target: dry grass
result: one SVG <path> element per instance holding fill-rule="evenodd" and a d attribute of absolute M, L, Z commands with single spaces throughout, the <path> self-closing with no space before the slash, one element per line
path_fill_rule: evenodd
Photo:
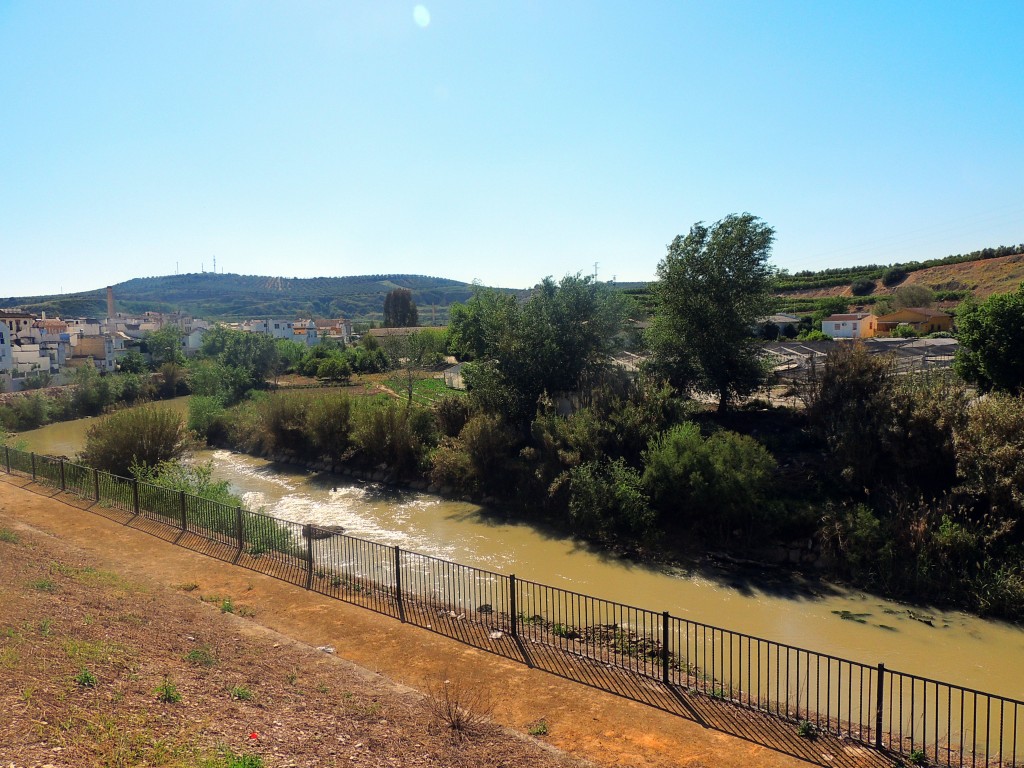
<path fill-rule="evenodd" d="M 198 599 L 203 579 L 191 595 L 172 587 L 136 582 L 97 567 L 68 544 L 0 518 L 12 534 L 0 542 L 4 576 L 0 581 L 0 761 L 3 765 L 118 766 L 165 766 L 169 768 L 230 768 L 234 766 L 462 766 L 566 766 L 579 764 L 489 723 L 490 706 L 483 696 L 456 683 L 441 684 L 436 695 L 425 697 L 350 666 L 335 657 L 289 639 Z M 32 586 L 42 581 L 54 585 L 53 592 Z"/>

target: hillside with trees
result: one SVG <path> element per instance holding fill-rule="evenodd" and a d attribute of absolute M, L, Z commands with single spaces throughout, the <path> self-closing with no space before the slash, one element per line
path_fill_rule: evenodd
<path fill-rule="evenodd" d="M 983 249 L 966 254 L 958 254 L 936 259 L 887 265 L 869 265 L 813 271 L 803 271 L 792 274 L 784 271 L 776 275 L 775 290 L 777 311 L 810 312 L 820 308 L 822 300 L 845 297 L 848 304 L 870 305 L 887 300 L 898 290 L 912 286 L 928 290 L 936 301 L 959 302 L 969 297 L 980 300 L 995 294 L 1013 292 L 1024 279 L 1024 244 Z"/>
<path fill-rule="evenodd" d="M 469 301 L 474 286 L 456 280 L 418 275 L 379 275 L 309 278 L 291 278 L 209 273 L 197 273 L 133 279 L 113 286 L 119 312 L 133 313 L 148 311 L 180 311 L 208 319 L 235 320 L 266 316 L 293 316 L 342 317 L 382 321 L 385 297 L 391 292 L 400 289 L 408 290 L 415 305 L 419 307 L 421 324 L 444 324 L 451 303 Z M 106 313 L 105 286 L 79 294 L 0 298 L 0 309 L 18 307 L 27 311 L 65 317 L 103 317 Z"/>

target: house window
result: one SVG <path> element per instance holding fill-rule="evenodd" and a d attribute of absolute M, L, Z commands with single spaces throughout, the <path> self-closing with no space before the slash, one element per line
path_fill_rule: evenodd
<path fill-rule="evenodd" d="M 857 330 L 857 323 L 855 322 L 853 323 L 852 324 L 852 330 Z"/>
<path fill-rule="evenodd" d="M 834 330 L 838 331 L 839 329 L 840 331 L 841 327 L 839 323 L 835 323 L 834 326 Z"/>

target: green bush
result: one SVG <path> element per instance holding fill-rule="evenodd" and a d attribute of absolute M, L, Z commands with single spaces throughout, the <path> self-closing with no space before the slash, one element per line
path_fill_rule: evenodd
<path fill-rule="evenodd" d="M 855 296 L 865 296 L 871 294 L 875 288 L 875 281 L 868 279 L 857 279 L 851 285 L 851 293 Z"/>
<path fill-rule="evenodd" d="M 828 352 L 823 366 L 812 369 L 801 394 L 805 404 L 808 421 L 815 434 L 826 442 L 833 459 L 831 463 L 841 478 L 855 488 L 871 487 L 875 482 L 884 459 L 878 447 L 886 443 L 893 425 L 891 392 L 895 369 L 890 356 L 872 356 L 863 344 L 839 344 Z"/>
<path fill-rule="evenodd" d="M 307 412 L 310 402 L 308 397 L 291 395 L 292 394 L 273 394 L 259 402 L 258 406 L 264 432 L 264 444 L 266 448 L 290 450 L 300 455 L 308 454 L 310 446 L 306 434 Z"/>
<path fill-rule="evenodd" d="M 823 548 L 845 576 L 854 578 L 862 583 L 873 584 L 879 574 L 879 556 L 884 540 L 881 522 L 870 508 L 863 504 L 837 506 L 830 504 L 825 509 L 821 528 Z"/>
<path fill-rule="evenodd" d="M 893 267 L 888 269 L 883 273 L 882 280 L 883 285 L 887 287 L 891 287 L 901 282 L 906 278 L 908 273 L 905 269 L 898 267 Z"/>
<path fill-rule="evenodd" d="M 306 414 L 305 430 L 312 445 L 319 455 L 327 456 L 336 462 L 347 451 L 351 443 L 353 423 L 353 410 L 351 398 L 347 394 L 339 393 L 331 393 L 316 397 L 309 405 Z"/>
<path fill-rule="evenodd" d="M 454 437 L 458 435 L 470 417 L 470 406 L 467 398 L 459 395 L 446 395 L 438 400 L 434 406 L 435 416 L 440 434 L 449 437 Z"/>
<path fill-rule="evenodd" d="M 973 402 L 966 412 L 966 422 L 959 426 L 955 438 L 955 448 L 958 473 L 966 490 L 979 497 L 986 499 L 990 507 L 998 516 L 1011 520 L 1019 520 L 1024 512 L 1024 398 L 995 393 L 990 394 Z"/>
<path fill-rule="evenodd" d="M 121 476 L 129 476 L 133 465 L 154 467 L 162 462 L 181 458 L 193 448 L 193 441 L 181 415 L 167 408 L 143 407 L 119 411 L 104 418 L 87 431 L 85 447 L 78 457 L 80 463 Z"/>
<path fill-rule="evenodd" d="M 190 399 L 187 425 L 199 438 L 211 443 L 215 442 L 225 434 L 225 426 L 224 422 L 225 412 L 224 404 L 219 396 L 198 395 L 194 394 Z"/>
<path fill-rule="evenodd" d="M 6 430 L 15 431 L 24 431 L 37 428 L 52 421 L 51 414 L 54 405 L 50 397 L 38 392 L 33 392 L 11 398 L 6 405 L 0 407 L 0 422 Z"/>
<path fill-rule="evenodd" d="M 359 449 L 363 463 L 375 466 L 383 465 L 399 475 L 416 470 L 423 461 L 427 450 L 435 444 L 434 420 L 431 412 L 416 408 L 409 408 L 390 399 L 386 401 L 369 402 L 357 409 L 354 428 L 352 436 L 354 445 Z"/>
<path fill-rule="evenodd" d="M 352 371 L 348 362 L 341 357 L 324 359 L 317 367 L 316 372 L 317 378 L 335 382 L 346 381 L 351 377 Z"/>
<path fill-rule="evenodd" d="M 189 393 L 188 382 L 185 373 L 185 369 L 173 362 L 166 362 L 160 366 L 156 379 L 159 396 L 163 398 L 171 398 Z"/>
<path fill-rule="evenodd" d="M 459 434 L 459 441 L 467 455 L 472 469 L 472 482 L 479 489 L 489 492 L 498 492 L 506 488 L 506 482 L 509 478 L 507 463 L 516 443 L 515 435 L 504 423 L 500 416 L 480 414 L 470 418 Z"/>
<path fill-rule="evenodd" d="M 650 536 L 655 517 L 644 489 L 640 474 L 621 459 L 611 461 L 587 462 L 569 470 L 569 517 L 573 525 L 574 532 L 584 535 L 603 537 L 626 536 L 633 540 L 643 540 Z"/>
<path fill-rule="evenodd" d="M 473 489 L 475 480 L 469 456 L 462 443 L 455 438 L 447 437 L 442 437 L 439 445 L 430 455 L 430 480 L 432 484 L 468 490 Z"/>
<path fill-rule="evenodd" d="M 833 341 L 832 337 L 831 337 L 819 330 L 806 330 L 798 333 L 796 339 L 800 341 Z"/>
<path fill-rule="evenodd" d="M 918 332 L 909 324 L 900 324 L 890 331 L 890 335 L 895 338 L 915 338 L 919 336 Z"/>
<path fill-rule="evenodd" d="M 749 533 L 762 528 L 769 510 L 768 497 L 776 464 L 770 453 L 753 438 L 722 430 L 704 439 L 695 423 L 683 423 L 663 433 L 652 441 L 644 455 L 643 485 L 660 517 L 665 530 L 675 534 L 688 533 L 696 528 L 708 536 L 722 538 L 736 530 Z"/>
<path fill-rule="evenodd" d="M 248 369 L 236 366 L 231 366 L 214 360 L 206 359 L 193 362 L 188 371 L 189 387 L 194 395 L 219 398 L 225 406 L 240 402 L 256 385 L 256 381 Z"/>

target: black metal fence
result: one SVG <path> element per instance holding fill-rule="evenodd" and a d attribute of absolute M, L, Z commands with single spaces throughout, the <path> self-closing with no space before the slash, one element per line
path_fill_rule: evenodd
<path fill-rule="evenodd" d="M 796 724 L 806 735 L 825 734 L 896 754 L 914 763 L 954 766 L 1021 766 L 1024 759 L 1024 701 L 820 653 L 721 628 L 480 569 L 215 502 L 52 458 L 4 447 L 2 469 L 95 502 L 124 522 L 186 547 L 520 660 L 542 653 L 559 659 L 559 669 L 572 664 L 574 679 L 605 688 L 608 669 L 675 691 L 701 695 Z"/>

